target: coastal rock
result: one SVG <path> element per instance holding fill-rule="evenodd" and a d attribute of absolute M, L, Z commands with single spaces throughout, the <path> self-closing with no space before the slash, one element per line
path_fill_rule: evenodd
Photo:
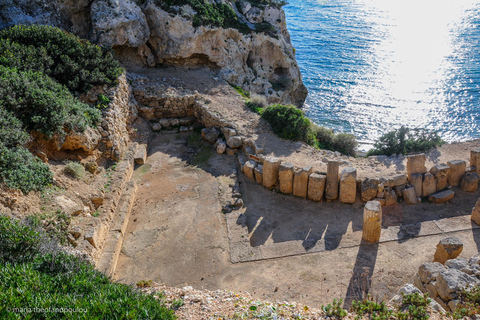
<path fill-rule="evenodd" d="M 92 34 L 91 40 L 104 47 L 126 46 L 131 47 L 139 47 L 146 43 L 150 36 L 150 31 L 144 14 L 140 8 L 135 2 L 128 0 L 95 0 L 91 6 Z"/>

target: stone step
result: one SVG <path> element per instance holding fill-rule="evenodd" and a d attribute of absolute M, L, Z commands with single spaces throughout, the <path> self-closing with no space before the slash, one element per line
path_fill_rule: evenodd
<path fill-rule="evenodd" d="M 122 195 L 114 215 L 111 228 L 107 236 L 102 254 L 97 265 L 97 269 L 110 277 L 114 274 L 116 267 L 123 243 L 124 236 L 126 231 L 133 206 L 137 189 L 136 183 L 133 180 L 127 183 L 126 191 Z"/>

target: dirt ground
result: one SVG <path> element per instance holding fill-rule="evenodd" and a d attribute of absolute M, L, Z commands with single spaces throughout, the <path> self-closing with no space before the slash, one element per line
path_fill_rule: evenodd
<path fill-rule="evenodd" d="M 189 285 L 196 289 L 247 291 L 255 298 L 282 301 L 297 301 L 314 307 L 331 302 L 335 298 L 345 299 L 347 303 L 367 292 L 379 298 L 388 298 L 404 284 L 411 281 L 421 263 L 432 260 L 436 245 L 442 237 L 455 235 L 463 241 L 464 249 L 460 256 L 467 258 L 479 252 L 480 229 L 469 227 L 468 215 L 480 193 L 468 194 L 461 193 L 450 203 L 439 205 L 424 203 L 415 206 L 395 205 L 384 210 L 384 230 L 396 227 L 397 232 L 387 241 L 377 244 L 366 244 L 359 240 L 363 208 L 361 202 L 350 206 L 337 203 L 318 203 L 273 193 L 239 176 L 244 206 L 241 210 L 247 217 L 248 237 L 253 248 L 299 243 L 303 245 L 303 254 L 237 263 L 232 263 L 226 216 L 222 211 L 222 203 L 231 191 L 230 187 L 235 181 L 235 157 L 215 154 L 211 146 L 199 141 L 199 133 L 161 133 L 151 141 L 147 163 L 136 170 L 134 177 L 139 183 L 136 201 L 114 278 L 125 283 L 135 283 L 142 280 L 151 280 L 171 286 L 181 287 Z M 438 231 L 426 233 L 425 224 L 436 224 Z M 315 252 L 308 251 L 322 241 L 325 250 Z M 343 239 L 350 239 L 351 246 L 342 246 Z"/>

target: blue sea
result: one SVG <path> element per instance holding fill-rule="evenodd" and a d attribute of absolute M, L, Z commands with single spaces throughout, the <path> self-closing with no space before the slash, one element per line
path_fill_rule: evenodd
<path fill-rule="evenodd" d="M 360 141 L 367 144 L 361 149 L 367 149 L 380 135 L 404 125 L 413 128 L 424 128 L 438 131 L 445 141 L 461 141 L 480 137 L 480 0 L 290 0 L 285 8 L 287 24 L 304 80 L 309 92 L 304 108 L 308 117 L 318 124 L 332 128 L 337 132 L 354 133 Z"/>

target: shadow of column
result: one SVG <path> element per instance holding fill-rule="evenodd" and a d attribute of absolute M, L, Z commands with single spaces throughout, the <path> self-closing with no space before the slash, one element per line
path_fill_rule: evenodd
<path fill-rule="evenodd" d="M 371 284 L 371 280 L 376 262 L 379 244 L 377 243 L 369 243 L 362 239 L 356 259 L 351 280 L 350 281 L 344 301 L 344 308 L 348 310 L 351 306 L 353 300 L 362 300 L 369 292 Z"/>

